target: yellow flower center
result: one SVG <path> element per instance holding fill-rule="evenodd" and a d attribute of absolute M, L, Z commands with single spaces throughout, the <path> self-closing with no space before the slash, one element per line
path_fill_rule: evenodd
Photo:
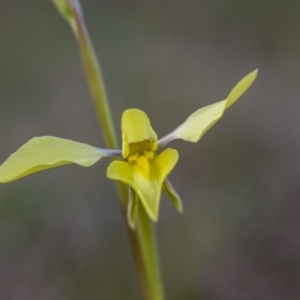
<path fill-rule="evenodd" d="M 148 178 L 150 173 L 150 165 L 149 161 L 155 156 L 155 153 L 152 151 L 144 151 L 143 154 L 139 154 L 137 151 L 135 154 L 133 154 L 128 157 L 128 162 L 134 164 L 140 173 L 143 174 L 144 177 Z"/>

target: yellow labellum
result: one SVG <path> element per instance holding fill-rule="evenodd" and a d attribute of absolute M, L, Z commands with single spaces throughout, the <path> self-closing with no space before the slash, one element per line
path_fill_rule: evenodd
<path fill-rule="evenodd" d="M 126 161 L 115 161 L 110 164 L 107 170 L 107 174 L 108 178 L 121 181 L 131 186 L 137 194 L 149 216 L 156 222 L 158 218 L 158 211 L 162 186 L 162 185 L 166 178 L 178 161 L 178 152 L 173 149 L 166 149 L 166 150 L 150 159 L 148 159 L 149 168 L 146 172 L 145 166 L 142 167 L 133 161 L 128 162 Z M 144 156 L 142 164 L 145 163 L 144 159 L 148 160 Z"/>

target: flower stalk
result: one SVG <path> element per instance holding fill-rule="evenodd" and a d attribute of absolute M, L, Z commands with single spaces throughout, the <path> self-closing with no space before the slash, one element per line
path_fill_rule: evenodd
<path fill-rule="evenodd" d="M 79 9 L 79 5 L 74 0 L 69 1 L 71 10 L 74 17 L 76 32 L 76 37 L 80 48 L 81 56 L 87 79 L 90 91 L 101 128 L 105 142 L 108 148 L 117 149 L 118 145 L 117 138 L 109 104 L 105 88 L 100 65 L 98 61 L 91 41 L 85 24 L 83 15 Z"/>
<path fill-rule="evenodd" d="M 118 149 L 117 137 L 112 117 L 99 64 L 81 12 L 79 2 L 75 0 L 52 0 L 62 15 L 69 23 L 75 35 L 79 45 L 81 56 L 92 98 L 93 98 L 95 108 L 107 148 Z M 125 223 L 127 229 L 132 251 L 142 288 L 145 300 L 163 300 L 164 296 L 157 250 L 156 249 L 156 239 L 153 224 L 140 204 L 138 211 L 138 223 L 134 231 L 128 224 L 127 219 L 127 213 L 128 191 L 126 185 L 117 181 L 117 188 Z"/>
<path fill-rule="evenodd" d="M 137 231 L 140 243 L 142 256 L 145 266 L 146 271 L 145 274 L 147 276 L 144 281 L 144 286 L 143 288 L 145 292 L 145 299 L 150 300 L 154 299 L 157 300 L 164 300 L 164 295 L 160 267 L 155 233 L 153 227 L 153 223 L 148 216 L 143 206 L 139 204 L 138 211 L 138 231 Z M 148 291 L 152 291 L 148 295 Z"/>

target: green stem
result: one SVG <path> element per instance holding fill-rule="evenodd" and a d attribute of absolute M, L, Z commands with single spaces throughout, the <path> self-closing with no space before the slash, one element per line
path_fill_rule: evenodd
<path fill-rule="evenodd" d="M 85 70 L 91 94 L 100 125 L 107 147 L 115 149 L 118 148 L 118 144 L 112 117 L 106 92 L 101 72 L 100 65 L 98 62 L 95 52 L 82 16 L 78 9 L 78 5 L 74 5 L 75 1 L 69 0 L 73 13 L 77 30 L 77 38 L 81 52 L 81 56 Z"/>
<path fill-rule="evenodd" d="M 132 251 L 145 299 L 150 300 L 164 300 L 162 281 L 160 272 L 160 268 L 156 246 L 156 240 L 155 235 L 151 221 L 140 204 L 139 213 L 139 222 L 136 230 L 132 230 L 128 225 L 126 211 L 128 198 L 126 186 L 117 181 L 117 188 L 121 206 L 127 230 Z M 118 145 L 114 126 L 105 90 L 100 68 L 86 27 L 83 18 L 76 0 L 68 0 L 71 12 L 71 18 L 69 10 L 66 19 L 71 19 L 71 25 L 75 30 L 75 34 L 81 50 L 81 55 L 89 86 L 103 134 L 107 147 L 117 149 Z M 54 0 L 56 3 L 60 0 Z"/>
<path fill-rule="evenodd" d="M 145 211 L 142 205 L 139 205 L 138 218 L 138 234 L 144 262 L 145 264 L 146 272 L 145 276 L 147 276 L 144 281 L 144 294 L 146 295 L 146 299 L 153 300 L 163 300 L 164 296 L 161 275 L 159 260 L 157 251 L 156 238 L 152 222 Z"/>

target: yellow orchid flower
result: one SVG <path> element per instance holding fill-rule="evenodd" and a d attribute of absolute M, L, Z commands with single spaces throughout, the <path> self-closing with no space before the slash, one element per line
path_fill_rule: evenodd
<path fill-rule="evenodd" d="M 160 153 L 160 149 L 174 139 L 180 139 L 191 142 L 197 142 L 222 116 L 225 110 L 231 106 L 250 86 L 257 76 L 257 69 L 246 76 L 234 87 L 225 100 L 209 105 L 198 110 L 188 117 L 182 124 L 169 134 L 159 140 L 146 114 L 138 109 L 128 109 L 123 113 L 121 122 L 122 132 L 122 150 L 114 150 L 98 148 L 89 145 L 55 137 L 46 136 L 31 139 L 5 161 L 0 167 L 0 183 L 9 182 L 39 171 L 72 163 L 87 167 L 94 164 L 103 157 L 112 156 L 118 156 L 123 160 L 114 160 L 107 169 L 107 177 L 114 180 L 122 181 L 129 186 L 128 201 L 128 217 L 129 225 L 134 229 L 138 202 L 140 201 L 151 219 L 157 222 L 161 191 L 164 189 L 178 211 L 182 212 L 182 206 L 180 198 L 172 186 L 167 177 L 178 161 L 178 154 L 177 150 L 169 148 Z"/>

